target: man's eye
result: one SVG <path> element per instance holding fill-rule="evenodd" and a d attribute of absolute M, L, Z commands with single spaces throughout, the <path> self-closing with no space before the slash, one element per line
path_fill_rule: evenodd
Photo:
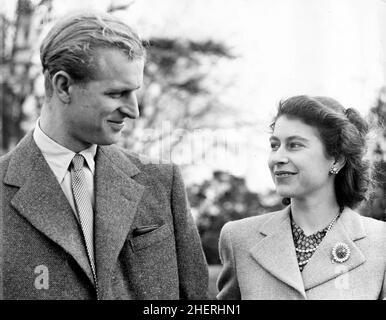
<path fill-rule="evenodd" d="M 113 93 L 109 93 L 108 95 L 112 98 L 117 99 L 121 97 L 122 95 L 123 94 L 119 92 L 115 92 Z"/>

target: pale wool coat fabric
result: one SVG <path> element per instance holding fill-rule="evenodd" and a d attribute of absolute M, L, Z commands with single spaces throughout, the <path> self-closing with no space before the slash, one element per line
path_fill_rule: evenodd
<path fill-rule="evenodd" d="M 114 146 L 98 146 L 96 157 L 95 186 L 95 223 L 94 230 L 96 265 L 100 299 L 203 299 L 207 297 L 208 271 L 197 230 L 188 208 L 184 185 L 177 166 L 170 164 L 153 164 L 145 159 L 130 154 Z M 71 208 L 54 175 L 34 141 L 30 132 L 14 150 L 0 159 L 1 201 L 0 237 L 1 247 L 0 271 L 3 299 L 96 299 L 96 292 L 79 225 Z M 49 276 L 43 285 L 39 285 L 42 269 Z"/>
<path fill-rule="evenodd" d="M 289 212 L 289 206 L 283 210 L 227 223 L 222 229 L 219 244 L 220 255 L 223 267 L 217 282 L 219 291 L 217 298 L 226 300 L 239 299 L 261 300 L 268 299 L 329 299 L 333 300 L 348 299 L 384 299 L 386 295 L 386 223 L 362 216 L 346 207 L 332 229 L 327 234 L 301 274 L 298 266 L 291 228 Z M 351 251 L 349 259 L 342 263 L 334 262 L 332 258 L 332 248 L 339 242 L 347 244 Z"/>

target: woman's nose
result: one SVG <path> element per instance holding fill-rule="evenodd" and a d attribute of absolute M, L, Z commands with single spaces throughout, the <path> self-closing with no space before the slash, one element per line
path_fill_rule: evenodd
<path fill-rule="evenodd" d="M 275 164 L 283 164 L 288 163 L 289 160 L 286 152 L 282 146 L 275 151 L 272 151 L 270 155 L 270 163 Z"/>

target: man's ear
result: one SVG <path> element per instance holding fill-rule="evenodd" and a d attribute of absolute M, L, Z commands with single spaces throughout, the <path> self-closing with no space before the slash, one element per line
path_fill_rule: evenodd
<path fill-rule="evenodd" d="M 52 83 L 53 89 L 57 96 L 60 100 L 62 102 L 65 104 L 69 104 L 71 99 L 70 96 L 69 92 L 69 88 L 73 81 L 71 77 L 67 72 L 63 71 L 59 71 L 53 76 L 52 81 Z"/>

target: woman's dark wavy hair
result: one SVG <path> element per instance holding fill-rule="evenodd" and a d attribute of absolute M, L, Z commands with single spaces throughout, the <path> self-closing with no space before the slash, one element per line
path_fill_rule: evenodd
<path fill-rule="evenodd" d="M 285 116 L 298 119 L 302 121 L 306 124 L 317 128 L 325 148 L 326 155 L 337 159 L 343 156 L 346 160 L 344 167 L 340 170 L 335 179 L 335 191 L 338 203 L 341 207 L 346 206 L 354 208 L 362 201 L 367 199 L 371 188 L 371 166 L 369 161 L 363 160 L 367 150 L 366 136 L 369 130 L 369 125 L 361 116 L 357 111 L 351 108 L 345 109 L 340 103 L 333 99 L 328 97 L 311 97 L 304 95 L 292 97 L 279 103 L 278 111 L 271 128 L 274 129 L 276 120 L 281 116 Z M 289 204 L 289 199 L 285 198 L 282 204 Z"/>

